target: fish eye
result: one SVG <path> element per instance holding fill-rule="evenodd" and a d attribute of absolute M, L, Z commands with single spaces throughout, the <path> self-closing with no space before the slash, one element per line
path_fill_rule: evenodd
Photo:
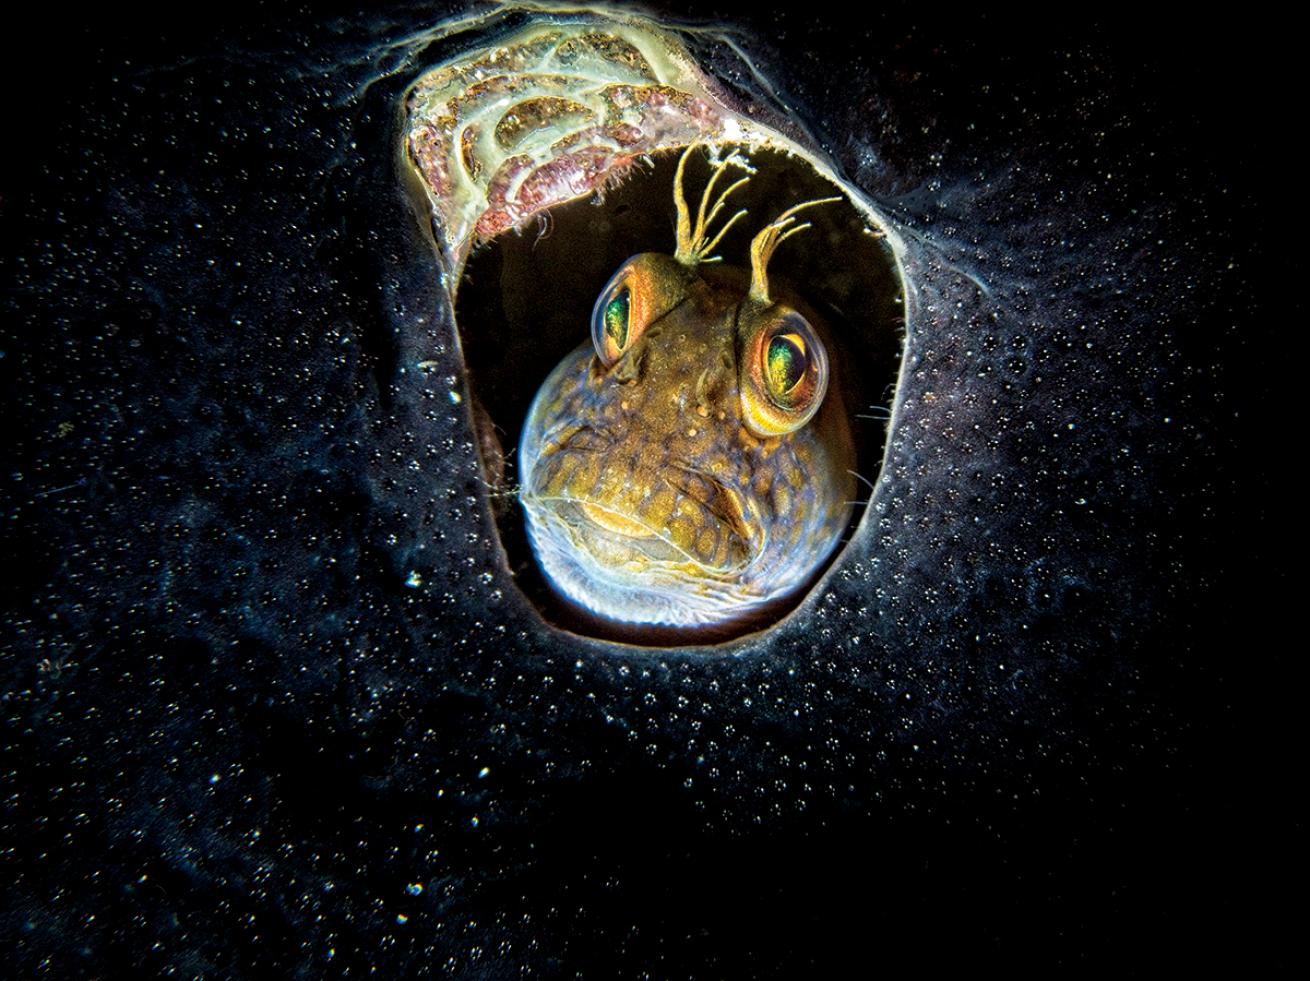
<path fill-rule="evenodd" d="M 631 277 L 630 264 L 625 264 L 601 293 L 594 307 L 592 318 L 592 336 L 597 355 L 607 367 L 613 366 L 631 346 L 631 342 L 636 339 L 632 324 L 633 290 L 629 281 Z"/>
<path fill-rule="evenodd" d="M 779 407 L 785 409 L 793 408 L 800 382 L 805 378 L 809 360 L 804 339 L 797 333 L 776 334 L 770 341 L 766 349 L 764 378 L 767 395 Z"/>
<path fill-rule="evenodd" d="M 623 264 L 600 293 L 593 309 L 591 327 L 593 343 L 598 358 L 607 368 L 615 366 L 635 344 L 649 326 L 672 307 L 684 293 L 683 273 L 671 258 L 653 252 L 632 257 Z"/>
<path fill-rule="evenodd" d="M 633 345 L 646 326 L 646 293 L 639 263 L 634 258 L 624 264 L 600 293 L 592 313 L 592 339 L 598 357 L 606 367 L 613 367 Z"/>
<path fill-rule="evenodd" d="M 826 352 L 813 327 L 798 312 L 774 306 L 747 333 L 742 362 L 741 396 L 744 422 L 751 431 L 762 437 L 780 436 L 797 431 L 811 420 L 821 404 L 827 388 L 828 368 Z"/>
<path fill-rule="evenodd" d="M 630 308 L 631 292 L 630 287 L 623 285 L 608 301 L 601 312 L 601 321 L 606 348 L 621 352 L 627 347 L 630 327 Z"/>

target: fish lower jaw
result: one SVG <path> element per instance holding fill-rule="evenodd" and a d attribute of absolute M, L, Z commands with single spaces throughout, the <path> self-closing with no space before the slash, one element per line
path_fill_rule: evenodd
<path fill-rule="evenodd" d="M 739 559 L 726 564 L 717 563 L 695 554 L 664 530 L 652 526 L 629 512 L 605 503 L 578 497 L 524 495 L 523 502 L 525 509 L 547 515 L 560 526 L 557 532 L 567 538 L 574 548 L 590 554 L 599 566 L 645 573 L 657 569 L 680 570 L 691 579 L 704 579 L 722 582 L 739 578 L 750 563 L 753 554 L 744 547 Z"/>
<path fill-rule="evenodd" d="M 580 502 L 566 502 L 567 506 L 541 506 L 541 502 L 525 502 L 528 534 L 545 576 L 553 588 L 590 615 L 618 623 L 659 627 L 694 628 L 751 618 L 772 601 L 753 593 L 745 580 L 708 569 L 642 525 L 640 535 L 626 534 L 607 527 L 618 517 L 620 526 L 637 524 L 607 511 L 605 524 L 581 518 L 586 509 Z"/>

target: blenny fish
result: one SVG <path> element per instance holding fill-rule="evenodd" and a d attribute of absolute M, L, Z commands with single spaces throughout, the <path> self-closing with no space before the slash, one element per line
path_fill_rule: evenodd
<path fill-rule="evenodd" d="M 540 16 L 493 44 L 460 54 L 421 75 L 407 93 L 404 143 L 409 172 L 445 270 L 469 373 L 473 417 L 489 485 L 502 489 L 515 478 L 522 511 L 518 532 L 569 627 L 613 636 L 692 643 L 756 629 L 790 609 L 830 559 L 857 514 L 857 472 L 881 458 L 881 437 L 861 436 L 852 414 L 860 401 L 887 397 L 905 324 L 896 244 L 870 204 L 842 181 L 795 124 L 757 104 L 744 105 L 698 68 L 679 35 L 644 18 L 609 12 Z M 501 512 L 502 539 L 513 554 L 516 519 Z M 536 363 L 547 377 L 524 388 L 525 368 Z"/>
<path fill-rule="evenodd" d="M 676 252 L 638 254 L 622 264 L 595 304 L 590 341 L 560 363 L 538 393 L 524 427 L 519 457 L 522 500 L 534 549 L 551 583 L 585 610 L 618 622 L 676 628 L 747 621 L 806 583 L 832 552 L 846 526 L 855 493 L 855 453 L 845 408 L 836 390 L 828 397 L 830 366 L 816 317 L 800 313 L 801 304 L 771 295 L 766 267 L 780 242 L 808 226 L 794 222 L 808 201 L 788 209 L 754 237 L 750 280 L 710 266 L 713 248 L 745 210 L 711 231 L 735 183 L 710 203 L 717 182 L 734 157 L 716 165 L 692 224 L 681 184 L 689 149 L 680 160 L 675 185 L 678 219 Z"/>

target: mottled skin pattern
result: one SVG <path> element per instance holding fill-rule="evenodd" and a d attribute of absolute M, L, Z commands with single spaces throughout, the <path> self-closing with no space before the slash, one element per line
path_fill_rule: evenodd
<path fill-rule="evenodd" d="M 807 584 L 832 552 L 846 527 L 855 493 L 854 450 L 838 380 L 834 378 L 819 413 L 796 433 L 760 439 L 742 423 L 739 326 L 747 290 L 743 273 L 727 268 L 703 266 L 684 272 L 680 296 L 612 367 L 606 368 L 589 341 L 566 358 L 542 385 L 525 423 L 520 452 L 522 499 L 536 552 L 552 585 L 589 612 L 618 622 L 683 627 L 750 623 Z"/>

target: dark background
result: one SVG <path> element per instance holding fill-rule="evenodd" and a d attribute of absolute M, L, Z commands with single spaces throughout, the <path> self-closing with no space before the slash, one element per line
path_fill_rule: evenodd
<path fill-rule="evenodd" d="M 910 277 L 921 297 L 880 497 L 820 593 L 784 626 L 725 655 L 627 651 L 550 632 L 521 599 L 501 562 L 464 412 L 447 395 L 463 386 L 432 265 L 394 180 L 392 106 L 408 78 L 382 46 L 442 16 L 408 5 L 370 13 L 243 6 L 149 14 L 63 8 L 31 11 L 5 42 L 6 144 L 2 170 L 4 451 L 3 784 L 0 834 L 4 945 L 13 976 L 796 977 L 818 970 L 1089 969 L 1270 968 L 1290 961 L 1293 918 L 1282 898 L 1302 877 L 1290 799 L 1298 750 L 1287 555 L 1299 527 L 1283 504 L 1292 385 L 1280 376 L 1302 315 L 1296 174 L 1284 145 L 1294 64 L 1286 27 L 1262 19 L 1145 21 L 1133 8 L 994 16 L 904 5 L 851 21 L 800 11 L 694 10 L 741 25 L 759 64 L 837 162 L 911 236 Z"/>

